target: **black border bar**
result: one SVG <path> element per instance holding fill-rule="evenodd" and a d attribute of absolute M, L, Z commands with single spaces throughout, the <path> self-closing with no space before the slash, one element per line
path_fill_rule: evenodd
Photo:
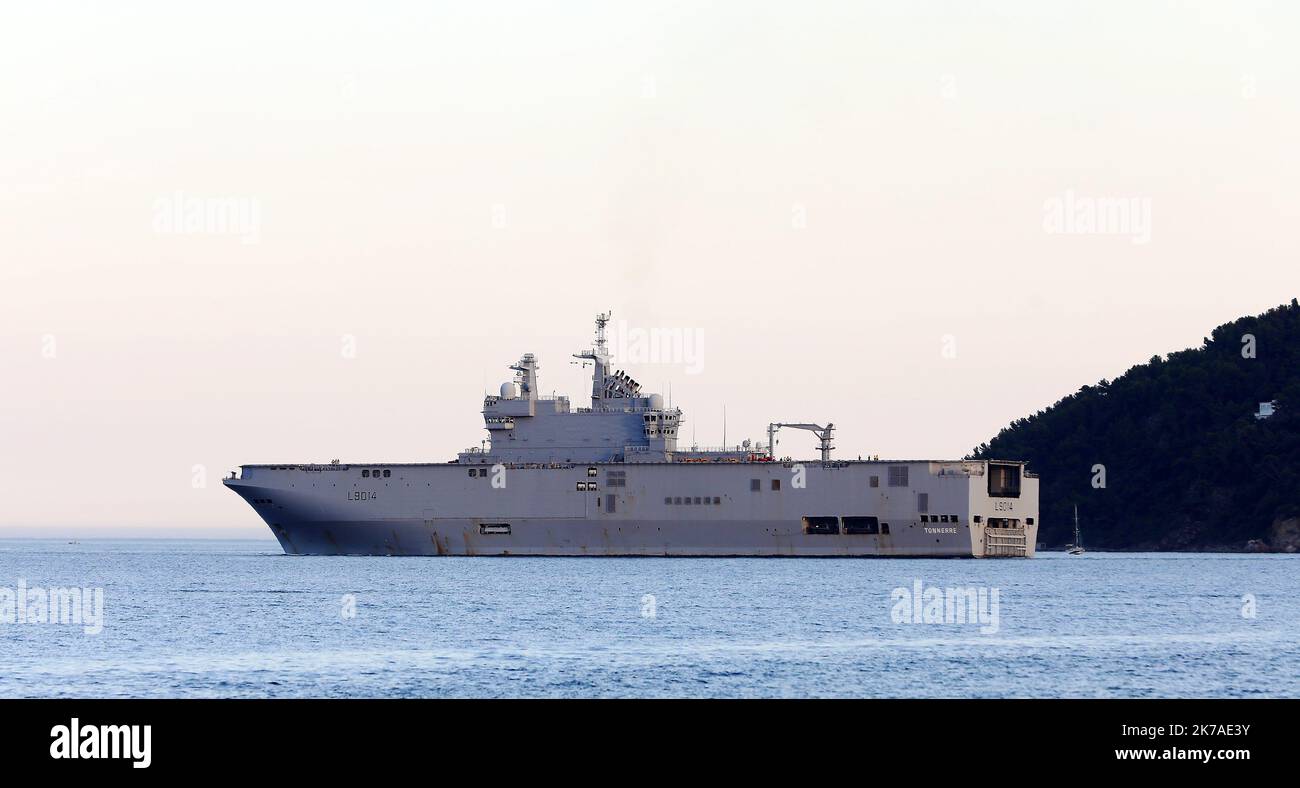
<path fill-rule="evenodd" d="M 1209 770 L 1223 774 L 1290 765 L 1300 700 L 231 700 L 32 700 L 0 700 L 0 750 L 8 766 L 30 767 L 40 774 L 89 776 L 111 772 L 118 776 L 279 774 L 336 776 L 379 768 L 439 768 L 438 783 L 447 779 L 446 768 L 497 775 L 504 769 L 542 768 L 553 776 L 588 771 L 597 759 L 649 774 L 664 765 L 660 761 L 772 766 L 815 772 L 831 765 L 876 770 L 969 773 L 972 778 L 989 770 L 1049 770 L 1061 776 L 1095 772 L 1188 775 Z M 53 731 L 76 718 L 83 738 L 87 726 L 150 725 L 150 767 L 134 769 L 130 760 L 52 759 Z"/>

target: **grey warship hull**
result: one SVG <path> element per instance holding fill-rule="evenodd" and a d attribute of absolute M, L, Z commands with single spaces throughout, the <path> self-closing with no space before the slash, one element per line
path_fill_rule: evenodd
<path fill-rule="evenodd" d="M 243 466 L 241 478 L 227 481 L 265 520 L 287 554 L 332 555 L 725 556 L 821 556 L 1028 557 L 1034 553 L 1037 480 L 1025 474 L 1016 497 L 988 495 L 988 463 L 981 461 L 835 462 L 834 463 L 620 464 L 498 468 L 457 464 L 409 465 Z M 995 467 L 1019 470 L 1018 464 L 994 463 Z"/>
<path fill-rule="evenodd" d="M 665 406 L 659 394 L 642 395 L 639 383 L 610 368 L 601 314 L 594 349 L 575 355 L 594 365 L 591 406 L 572 410 L 566 397 L 538 397 L 536 359 L 528 353 L 513 368 L 517 377 L 482 402 L 491 448 L 466 450 L 452 462 L 424 464 L 364 463 L 245 465 L 223 483 L 247 501 L 291 555 L 653 556 L 832 556 L 1033 557 L 1037 533 L 1038 481 L 1019 461 L 957 460 L 831 461 L 833 425 L 773 423 L 768 427 L 768 443 L 709 450 L 676 446 L 682 411 Z M 777 460 L 775 430 L 782 427 L 810 430 L 821 440 L 819 460 Z"/>

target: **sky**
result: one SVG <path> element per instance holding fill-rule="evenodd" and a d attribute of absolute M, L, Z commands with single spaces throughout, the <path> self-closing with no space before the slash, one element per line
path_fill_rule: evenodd
<path fill-rule="evenodd" d="M 763 437 L 768 421 L 835 422 L 837 457 L 958 458 L 1011 422 L 1156 355 L 1196 345 L 1216 326 L 1300 295 L 1296 227 L 1300 225 L 1300 5 L 1224 2 L 144 3 L 8 3 L 0 23 L 0 536 L 266 536 L 265 526 L 219 479 L 244 462 L 445 461 L 486 437 L 479 409 L 523 352 L 538 354 L 542 389 L 586 404 L 588 374 L 569 355 L 590 345 L 593 315 L 610 309 L 615 364 L 684 410 L 683 442 L 713 445 L 729 442 Z M 813 435 L 787 431 L 781 452 L 815 457 Z"/>

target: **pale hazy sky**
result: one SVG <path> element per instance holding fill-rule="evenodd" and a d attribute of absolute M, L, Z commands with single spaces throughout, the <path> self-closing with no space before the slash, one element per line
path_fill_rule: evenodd
<path fill-rule="evenodd" d="M 836 422 L 838 456 L 959 457 L 1015 419 L 1156 354 L 1196 345 L 1217 324 L 1288 301 L 1300 291 L 1300 5 L 1247 2 L 903 3 L 8 3 L 0 20 L 0 531 L 18 535 L 266 533 L 259 519 L 218 480 L 241 462 L 443 461 L 484 438 L 479 407 L 523 351 L 540 355 L 542 387 L 585 402 L 586 376 L 567 356 L 589 342 L 593 313 L 606 308 L 632 329 L 668 328 L 698 341 L 697 375 L 685 363 L 631 364 L 627 371 L 686 410 L 685 441 L 720 444 L 725 404 L 730 442 L 761 435 L 769 420 Z M 172 205 L 242 208 L 247 223 L 173 223 Z M 1120 200 L 1129 224 L 1091 225 L 1079 218 L 1102 200 Z M 788 432 L 781 449 L 813 457 L 813 436 Z"/>

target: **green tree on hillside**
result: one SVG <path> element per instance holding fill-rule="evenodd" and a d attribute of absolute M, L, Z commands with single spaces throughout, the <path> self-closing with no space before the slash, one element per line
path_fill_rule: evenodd
<path fill-rule="evenodd" d="M 1068 542 L 1072 534 L 1072 507 L 1078 504 L 1088 546 L 1122 549 L 1185 549 L 1244 546 L 1249 539 L 1266 539 L 1275 521 L 1300 515 L 1300 304 L 1292 303 L 1215 328 L 1199 347 L 1155 357 L 1113 380 L 1085 386 L 1046 409 L 1016 421 L 973 451 L 974 458 L 1025 459 L 1041 479 L 1040 540 L 1054 546 Z M 1258 404 L 1275 399 L 1278 412 L 1269 419 L 1255 419 Z M 1106 488 L 1094 490 L 1092 467 L 1105 465 Z M 1254 336 L 1254 358 L 1243 356 L 1245 335 Z"/>

